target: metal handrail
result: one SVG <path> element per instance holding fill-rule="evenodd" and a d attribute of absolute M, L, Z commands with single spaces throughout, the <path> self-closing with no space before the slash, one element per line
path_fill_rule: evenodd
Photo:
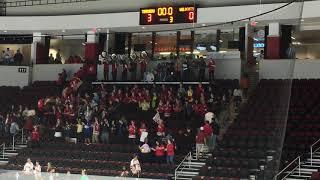
<path fill-rule="evenodd" d="M 311 166 L 313 163 L 313 153 L 317 152 L 320 148 L 319 146 L 315 151 L 313 147 L 320 142 L 320 139 L 318 140 L 310 146 L 310 152 Z"/>
<path fill-rule="evenodd" d="M 289 164 L 281 171 L 274 177 L 274 180 L 278 180 L 278 177 L 285 171 L 294 163 L 298 160 L 298 165 L 291 170 L 287 175 L 280 179 L 282 180 L 286 178 L 288 176 L 295 170 L 298 168 L 299 170 L 299 177 L 301 174 L 301 158 L 300 156 L 295 159 Z"/>
<path fill-rule="evenodd" d="M 12 140 L 12 150 L 16 150 L 15 149 L 16 142 L 15 142 L 17 138 L 15 137 L 21 133 L 21 143 L 25 142 L 24 141 L 24 130 L 22 127 L 21 131 L 20 131 L 17 133 L 13 135 Z"/>
<path fill-rule="evenodd" d="M 2 146 L 2 157 L 4 160 L 5 152 L 5 143 L 4 143 L 0 145 L 0 149 Z"/>
<path fill-rule="evenodd" d="M 184 158 L 181 162 L 177 167 L 175 170 L 175 180 L 176 180 L 177 176 L 177 172 L 180 167 L 185 161 L 185 159 L 186 161 L 188 157 L 190 157 L 189 160 L 189 167 L 190 165 L 191 160 L 192 156 L 191 150 Z"/>

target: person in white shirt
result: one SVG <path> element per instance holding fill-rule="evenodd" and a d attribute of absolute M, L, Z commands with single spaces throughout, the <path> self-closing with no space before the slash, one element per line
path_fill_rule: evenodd
<path fill-rule="evenodd" d="M 236 108 L 239 107 L 240 104 L 242 100 L 242 90 L 240 89 L 234 89 L 233 94 L 234 101 Z"/>
<path fill-rule="evenodd" d="M 138 179 L 140 177 L 141 169 L 140 163 L 138 159 L 137 155 L 134 155 L 134 157 L 131 161 L 130 163 L 130 167 L 131 171 L 134 176 L 137 175 Z"/>
<path fill-rule="evenodd" d="M 24 165 L 24 169 L 23 170 L 25 174 L 32 174 L 32 173 L 34 166 L 30 159 L 31 158 L 28 158 L 26 164 Z"/>
<path fill-rule="evenodd" d="M 38 180 L 42 180 L 41 173 L 41 167 L 38 161 L 37 160 L 35 167 L 34 166 L 34 171 L 35 179 Z"/>

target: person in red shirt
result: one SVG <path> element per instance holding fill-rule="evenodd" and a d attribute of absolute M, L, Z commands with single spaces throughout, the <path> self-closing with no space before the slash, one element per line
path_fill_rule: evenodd
<path fill-rule="evenodd" d="M 207 112 L 208 112 L 208 108 L 205 102 L 202 102 L 199 106 L 198 111 L 200 116 L 203 117 L 204 117 Z"/>
<path fill-rule="evenodd" d="M 164 113 L 164 109 L 165 105 L 164 105 L 162 100 L 160 99 L 157 110 L 160 114 Z"/>
<path fill-rule="evenodd" d="M 175 146 L 169 138 L 167 141 L 167 144 L 166 149 L 167 155 L 166 160 L 168 165 L 169 164 L 174 165 L 174 158 L 175 150 Z"/>
<path fill-rule="evenodd" d="M 164 106 L 164 116 L 166 119 L 167 120 L 171 117 L 172 111 L 172 107 L 169 101 L 168 100 Z"/>
<path fill-rule="evenodd" d="M 38 110 L 41 112 L 43 112 L 44 108 L 44 100 L 45 99 L 41 98 L 39 99 L 37 105 L 38 103 Z"/>
<path fill-rule="evenodd" d="M 193 112 L 197 115 L 201 114 L 199 113 L 200 105 L 198 102 L 198 100 L 195 100 L 195 102 L 192 106 Z"/>
<path fill-rule="evenodd" d="M 116 97 L 116 102 L 121 102 L 123 97 L 122 92 L 122 91 L 120 88 L 117 92 Z"/>
<path fill-rule="evenodd" d="M 179 113 L 182 112 L 182 106 L 180 101 L 178 100 L 180 99 L 176 99 L 175 102 L 174 108 L 173 109 L 175 113 Z"/>
<path fill-rule="evenodd" d="M 162 164 L 164 160 L 165 150 L 165 148 L 163 144 L 161 144 L 157 141 L 156 140 L 156 144 L 155 148 L 151 148 L 151 150 L 153 150 L 155 154 L 155 162 L 159 164 Z"/>
<path fill-rule="evenodd" d="M 196 158 L 198 159 L 200 154 L 202 154 L 202 152 L 203 148 L 206 143 L 206 140 L 204 132 L 203 133 L 204 128 L 202 127 L 200 127 L 200 131 L 198 133 L 196 137 Z"/>
<path fill-rule="evenodd" d="M 216 66 L 216 64 L 214 60 L 212 59 L 210 59 L 210 61 L 208 63 L 209 79 L 210 81 L 214 80 L 214 74 Z"/>
<path fill-rule="evenodd" d="M 141 140 L 141 136 L 143 132 L 147 132 L 147 128 L 145 124 L 145 123 L 142 122 L 140 127 L 138 131 L 138 136 L 139 134 L 140 140 Z M 139 142 L 143 143 L 145 142 L 145 139 L 142 140 L 142 141 Z"/>
<path fill-rule="evenodd" d="M 195 92 L 195 96 L 196 98 L 200 98 L 200 95 L 204 93 L 204 89 L 201 82 L 200 81 L 197 87 Z"/>
<path fill-rule="evenodd" d="M 205 121 L 205 123 L 203 127 L 203 131 L 206 139 L 206 142 L 209 142 L 206 144 L 210 147 L 208 148 L 211 149 L 213 148 L 211 142 L 212 142 L 213 130 L 209 122 L 210 121 Z"/>
<path fill-rule="evenodd" d="M 129 136 L 128 135 L 129 139 L 129 142 L 132 144 L 136 144 L 136 129 L 135 122 L 133 121 L 131 121 L 131 123 L 128 128 Z"/>
<path fill-rule="evenodd" d="M 31 134 L 32 147 L 33 146 L 34 147 L 39 145 L 40 137 L 40 135 L 37 127 L 35 126 Z"/>
<path fill-rule="evenodd" d="M 129 104 L 131 99 L 130 98 L 128 94 L 129 93 L 125 93 L 124 97 L 122 99 L 122 103 L 127 104 L 125 105 Z"/>
<path fill-rule="evenodd" d="M 166 136 L 165 135 L 165 126 L 163 122 L 164 121 L 160 119 L 157 127 L 157 136 L 162 137 Z"/>

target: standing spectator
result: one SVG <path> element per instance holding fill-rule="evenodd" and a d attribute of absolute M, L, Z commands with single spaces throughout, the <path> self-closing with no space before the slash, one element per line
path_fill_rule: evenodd
<path fill-rule="evenodd" d="M 10 127 L 10 133 L 11 137 L 13 137 L 18 133 L 19 129 L 19 127 L 17 123 L 15 122 L 17 121 L 12 121 Z"/>
<path fill-rule="evenodd" d="M 66 142 L 70 142 L 71 128 L 71 126 L 67 120 L 66 123 L 66 124 L 64 128 L 64 134 L 65 140 Z"/>
<path fill-rule="evenodd" d="M 213 59 L 209 59 L 211 60 L 208 62 L 208 68 L 209 76 L 209 80 L 212 81 L 214 80 L 214 76 L 216 65 L 215 61 Z"/>
<path fill-rule="evenodd" d="M 203 131 L 205 129 L 202 127 L 200 127 L 200 131 L 198 133 L 196 137 L 196 158 L 198 159 L 201 152 L 202 155 L 202 152 L 203 148 L 206 143 L 205 135 Z"/>
<path fill-rule="evenodd" d="M 204 81 L 205 79 L 205 75 L 206 63 L 203 57 L 200 58 L 199 67 L 199 81 Z"/>
<path fill-rule="evenodd" d="M 152 148 L 153 152 L 154 150 L 155 156 L 155 162 L 159 164 L 162 164 L 164 160 L 165 150 L 165 148 L 163 144 L 161 144 L 157 141 L 156 140 L 156 144 L 155 148 Z"/>
<path fill-rule="evenodd" d="M 90 121 L 87 121 L 84 127 L 84 132 L 85 142 L 86 144 L 90 144 L 90 139 L 92 135 L 92 132 L 91 127 L 92 129 Z"/>
<path fill-rule="evenodd" d="M 55 60 L 52 53 L 51 52 L 48 58 L 48 62 L 51 64 L 55 64 Z"/>
<path fill-rule="evenodd" d="M 290 44 L 287 50 L 286 49 L 286 54 L 288 59 L 296 59 L 296 51 L 293 45 L 294 44 Z"/>
<path fill-rule="evenodd" d="M 145 124 L 145 123 L 142 122 L 140 127 L 138 131 L 138 134 L 140 138 L 140 142 L 143 143 L 147 142 L 145 141 L 146 139 L 146 137 L 141 137 L 144 135 L 142 134 L 146 132 L 147 134 L 147 128 Z"/>
<path fill-rule="evenodd" d="M 92 143 L 99 143 L 100 126 L 100 125 L 99 121 L 97 117 L 93 118 L 95 119 L 95 121 L 93 125 L 93 130 L 92 139 Z"/>
<path fill-rule="evenodd" d="M 137 64 L 133 59 L 130 63 L 129 69 L 131 77 L 131 81 L 135 81 L 136 79 Z"/>
<path fill-rule="evenodd" d="M 59 48 L 56 54 L 56 56 L 55 63 L 58 64 L 62 64 L 61 50 Z"/>
<path fill-rule="evenodd" d="M 158 123 L 157 130 L 157 136 L 162 137 L 166 136 L 165 135 L 165 126 L 162 119 L 160 119 Z"/>
<path fill-rule="evenodd" d="M 242 100 L 241 96 L 242 98 L 242 92 L 240 88 L 236 88 L 235 90 L 234 88 L 233 94 L 233 98 L 236 110 L 238 110 L 238 106 L 239 107 Z"/>
<path fill-rule="evenodd" d="M 136 127 L 134 121 L 131 121 L 131 123 L 128 128 L 129 136 L 128 135 L 129 139 L 129 143 L 134 144 L 136 143 Z"/>
<path fill-rule="evenodd" d="M 166 158 L 167 164 L 171 164 L 174 165 L 174 152 L 176 147 L 175 146 L 172 142 L 171 139 L 168 139 L 167 142 L 166 150 L 167 154 L 167 157 Z"/>
<path fill-rule="evenodd" d="M 210 121 L 205 121 L 205 123 L 203 127 L 203 132 L 205 136 L 206 140 L 204 141 L 208 143 L 207 144 L 210 150 L 213 149 L 214 145 L 213 143 L 212 145 L 213 139 L 212 141 L 213 136 L 212 138 L 213 134 L 213 130 L 209 122 Z"/>
<path fill-rule="evenodd" d="M 144 144 L 139 147 L 141 153 L 141 157 L 142 163 L 145 163 L 150 162 L 150 154 L 151 150 L 149 144 L 147 143 L 147 139 L 144 143 Z"/>
<path fill-rule="evenodd" d="M 78 119 L 77 126 L 76 124 L 77 132 L 76 130 L 77 136 L 77 141 L 79 142 L 83 142 L 83 131 L 84 123 L 80 120 L 82 119 Z"/>
<path fill-rule="evenodd" d="M 31 134 L 32 147 L 36 147 L 39 146 L 40 139 L 40 135 L 38 129 L 37 125 L 36 127 L 35 125 L 34 129 Z"/>
<path fill-rule="evenodd" d="M 23 56 L 20 51 L 20 49 L 18 49 L 16 53 L 13 58 L 14 58 L 14 63 L 15 63 L 20 66 L 23 60 Z"/>
<path fill-rule="evenodd" d="M 142 60 L 140 63 L 140 80 L 144 80 L 145 78 L 145 71 L 146 73 L 147 65 L 146 60 Z"/>
<path fill-rule="evenodd" d="M 9 65 L 10 64 L 13 62 L 13 57 L 11 52 L 9 48 L 8 47 L 4 54 L 4 60 L 5 64 Z"/>
<path fill-rule="evenodd" d="M 109 140 L 110 126 L 108 121 L 105 117 L 101 124 L 101 142 L 104 144 L 109 144 Z"/>

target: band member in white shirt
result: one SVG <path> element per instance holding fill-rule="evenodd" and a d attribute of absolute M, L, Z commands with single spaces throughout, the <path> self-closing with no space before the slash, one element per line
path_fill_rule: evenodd
<path fill-rule="evenodd" d="M 139 178 L 140 177 L 141 169 L 140 163 L 137 156 L 138 155 L 134 155 L 134 157 L 131 161 L 130 164 L 130 168 L 133 175 L 134 177 L 135 175 Z"/>
<path fill-rule="evenodd" d="M 24 169 L 23 170 L 25 174 L 32 174 L 33 172 L 34 165 L 33 164 L 30 159 L 31 158 L 28 158 L 26 164 L 24 165 Z"/>
<path fill-rule="evenodd" d="M 41 167 L 38 161 L 37 160 L 35 167 L 34 166 L 34 171 L 35 179 L 38 180 L 42 180 L 41 171 Z"/>

